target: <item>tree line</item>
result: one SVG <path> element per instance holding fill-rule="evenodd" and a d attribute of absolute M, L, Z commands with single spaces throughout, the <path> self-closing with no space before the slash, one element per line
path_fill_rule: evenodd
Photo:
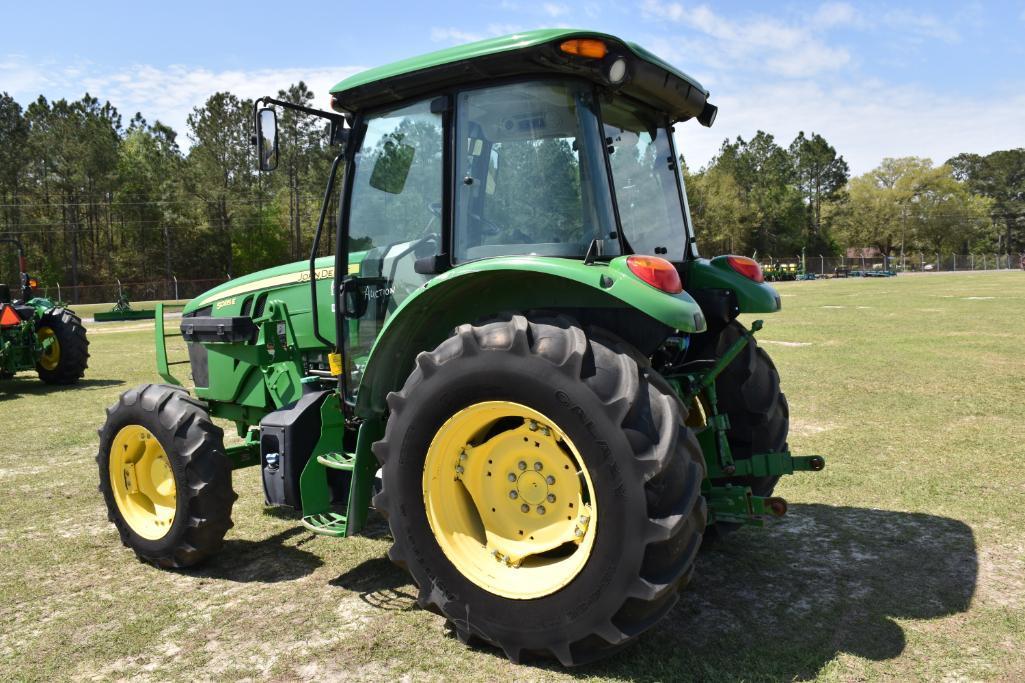
<path fill-rule="evenodd" d="M 253 101 L 220 91 L 190 113 L 187 119 L 188 152 L 184 151 L 178 132 L 158 121 L 150 123 L 138 112 L 126 123 L 116 108 L 87 94 L 77 101 L 38 99 L 23 107 L 6 93 L 0 94 L 0 235 L 17 237 L 26 248 L 32 273 L 45 282 L 75 286 L 122 281 L 228 278 L 307 255 L 332 154 L 321 122 L 286 110 L 279 114 L 279 128 L 282 146 L 277 174 L 256 172 L 255 151 L 251 143 Z M 302 81 L 278 93 L 278 98 L 310 107 L 315 96 Z M 15 282 L 15 258 L 5 248 L 0 255 L 0 281 Z"/>
<path fill-rule="evenodd" d="M 6 93 L 0 94 L 0 234 L 19 238 L 26 247 L 33 272 L 44 281 L 73 285 L 146 280 L 226 278 L 307 256 L 332 155 L 323 121 L 282 110 L 279 119 L 281 149 L 278 173 L 257 173 L 252 136 L 252 101 L 219 91 L 188 115 L 185 146 L 177 131 L 159 121 L 149 122 L 138 112 L 126 122 L 116 108 L 87 94 L 77 101 L 37 99 L 23 107 Z M 726 140 L 712 161 L 698 171 L 686 170 L 688 199 L 704 254 L 728 252 L 780 258 L 802 253 L 834 255 L 851 248 L 873 248 L 893 257 L 902 252 L 955 253 L 1017 253 L 1025 249 L 1025 148 L 1000 151 L 987 155 L 961 154 L 939 165 L 922 158 L 885 159 L 877 168 L 853 179 L 842 155 L 819 134 L 799 134 L 787 147 L 777 143 L 772 135 L 760 131 L 750 139 Z M 278 93 L 278 98 L 310 107 L 315 96 L 302 81 Z M 15 282 L 13 255 L 0 254 L 0 281 Z"/>
<path fill-rule="evenodd" d="M 848 249 L 871 250 L 894 258 L 906 253 L 951 254 L 1016 254 L 1025 250 L 1025 148 L 993 152 L 987 155 L 960 154 L 939 165 L 924 157 L 886 158 L 870 172 L 851 178 L 848 164 L 821 135 L 800 133 L 786 148 L 777 143 L 771 134 L 760 131 L 748 141 L 740 137 L 725 141 L 716 156 L 700 171 L 687 174 L 688 201 L 705 252 L 730 252 L 778 258 L 806 254 L 831 256 L 844 254 Z"/>

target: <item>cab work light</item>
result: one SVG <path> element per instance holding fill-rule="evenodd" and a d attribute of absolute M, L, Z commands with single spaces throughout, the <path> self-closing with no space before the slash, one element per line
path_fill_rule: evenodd
<path fill-rule="evenodd" d="M 674 266 L 668 261 L 662 258 L 653 256 L 632 255 L 627 257 L 627 265 L 631 272 L 646 283 L 664 292 L 671 294 L 677 294 L 683 291 L 683 287 L 679 274 Z"/>
<path fill-rule="evenodd" d="M 758 262 L 748 257 L 731 255 L 727 257 L 727 262 L 733 270 L 747 278 L 757 283 L 763 282 L 764 278 L 762 270 Z"/>
<path fill-rule="evenodd" d="M 571 39 L 561 43 L 560 48 L 563 52 L 586 58 L 598 59 L 602 59 L 607 55 L 608 51 L 606 44 L 603 41 L 595 39 Z"/>

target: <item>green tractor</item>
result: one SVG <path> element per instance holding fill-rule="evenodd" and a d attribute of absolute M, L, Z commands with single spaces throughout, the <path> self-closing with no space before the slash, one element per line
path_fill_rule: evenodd
<path fill-rule="evenodd" d="M 671 126 L 692 118 L 711 126 L 717 112 L 700 84 L 637 45 L 591 31 L 539 30 L 449 49 L 357 74 L 332 88 L 332 113 L 266 98 L 256 101 L 254 141 L 261 170 L 272 170 L 277 160 L 276 111 L 284 107 L 328 119 L 331 143 L 337 145 L 309 262 L 280 266 L 227 282 L 189 302 L 180 321 L 195 389 L 190 393 L 172 373 L 159 310 L 156 334 L 158 372 L 166 382 L 132 388 L 108 412 L 97 455 L 101 492 L 123 542 L 145 561 L 170 569 L 192 566 L 217 552 L 231 523 L 233 469 L 259 466 L 266 503 L 300 510 L 302 525 L 314 534 L 344 538 L 361 532 L 372 508 L 387 519 L 393 540 L 389 555 L 417 584 L 419 605 L 445 616 L 460 640 L 495 644 L 513 661 L 540 655 L 578 666 L 624 647 L 668 614 L 692 573 L 701 542 L 784 513 L 787 503 L 771 494 L 780 475 L 823 468 L 821 456 L 792 456 L 787 449 L 788 407 L 772 362 L 737 316 L 779 311 L 780 299 L 751 258 L 698 256 Z M 333 257 L 317 257 L 328 206 L 338 204 Z M 226 447 L 214 417 L 234 423 L 240 442 Z"/>
<path fill-rule="evenodd" d="M 0 380 L 11 379 L 17 372 L 34 369 L 41 380 L 49 384 L 60 385 L 74 384 L 84 375 L 89 357 L 86 330 L 80 318 L 70 310 L 47 298 L 35 296 L 33 291 L 39 284 L 27 273 L 23 246 L 17 239 L 0 237 L 0 243 L 12 244 L 17 249 L 20 293 L 19 298 L 13 298 L 11 288 L 6 284 L 0 283 Z"/>

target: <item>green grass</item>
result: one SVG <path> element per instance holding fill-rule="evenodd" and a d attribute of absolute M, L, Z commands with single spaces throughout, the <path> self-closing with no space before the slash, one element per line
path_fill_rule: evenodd
<path fill-rule="evenodd" d="M 791 445 L 795 452 L 827 455 L 826 471 L 784 478 L 777 491 L 792 503 L 789 515 L 766 529 L 745 529 L 700 557 L 695 579 L 669 617 L 628 650 L 596 666 L 566 672 L 554 666 L 514 666 L 493 649 L 465 649 L 446 629 L 441 617 L 414 608 L 415 588 L 384 556 L 390 541 L 379 523 L 368 536 L 343 541 L 313 538 L 287 516 L 265 511 L 256 470 L 236 472 L 235 525 L 220 556 L 197 571 L 167 572 L 141 564 L 118 541 L 96 489 L 96 429 L 121 390 L 154 379 L 151 322 L 93 325 L 88 378 L 74 389 L 50 390 L 27 373 L 0 384 L 3 460 L 0 464 L 0 679 L 234 680 L 240 678 L 414 680 L 893 680 L 986 679 L 1023 680 L 1025 669 L 1025 359 L 1021 334 L 1025 314 L 1025 273 L 1010 272 L 782 284 L 784 312 L 767 318 L 760 338 L 780 369 L 792 414 Z"/>

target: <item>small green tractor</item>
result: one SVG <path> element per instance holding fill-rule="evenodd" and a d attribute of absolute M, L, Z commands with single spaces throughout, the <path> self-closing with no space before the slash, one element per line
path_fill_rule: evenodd
<path fill-rule="evenodd" d="M 217 552 L 231 523 L 233 469 L 259 467 L 266 504 L 294 508 L 311 533 L 343 538 L 361 532 L 372 508 L 386 519 L 394 542 L 388 554 L 418 585 L 418 604 L 446 617 L 458 639 L 496 645 L 513 661 L 539 656 L 578 666 L 630 644 L 671 610 L 690 577 L 702 542 L 785 513 L 787 503 L 771 494 L 780 475 L 823 468 L 823 458 L 788 452 L 788 407 L 773 364 L 738 316 L 779 311 L 780 299 L 751 258 L 698 256 L 672 126 L 691 119 L 710 127 L 717 111 L 698 82 L 633 43 L 583 30 L 539 30 L 453 48 L 357 74 L 332 88 L 332 113 L 261 97 L 254 110 L 258 164 L 267 172 L 277 164 L 277 111 L 284 107 L 328 119 L 330 142 L 337 145 L 309 262 L 284 265 L 229 281 L 189 302 L 180 321 L 195 389 L 186 391 L 167 357 L 162 311 L 157 312 L 157 370 L 166 383 L 134 387 L 107 411 L 97 458 L 102 495 L 123 542 L 145 561 L 170 569 L 192 566 Z M 332 257 L 318 257 L 328 207 L 337 201 Z M 240 443 L 228 446 L 213 417 L 234 424 Z"/>
<path fill-rule="evenodd" d="M 86 330 L 80 318 L 70 310 L 47 298 L 33 295 L 38 282 L 27 273 L 23 246 L 17 239 L 0 238 L 0 242 L 14 245 L 17 251 L 20 282 L 20 298 L 14 298 L 9 285 L 0 283 L 0 380 L 11 379 L 18 371 L 35 370 L 41 380 L 49 384 L 60 385 L 74 384 L 84 375 L 89 357 Z"/>

